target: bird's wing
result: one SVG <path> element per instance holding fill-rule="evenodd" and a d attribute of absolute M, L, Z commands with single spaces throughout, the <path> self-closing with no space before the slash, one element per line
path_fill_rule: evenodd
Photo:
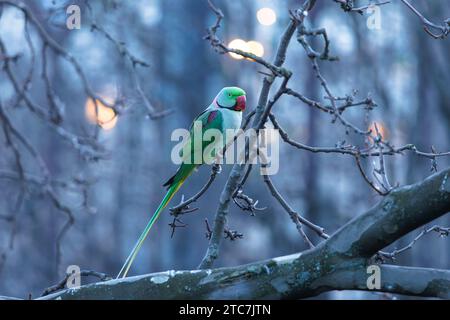
<path fill-rule="evenodd" d="M 181 152 L 180 156 L 183 158 L 183 162 L 200 164 L 198 162 L 199 158 L 203 164 L 203 152 L 210 144 L 219 142 L 212 139 L 209 141 L 205 141 L 202 139 L 203 135 L 207 130 L 212 129 L 216 129 L 223 133 L 223 116 L 219 110 L 205 110 L 195 119 L 190 128 L 190 136 L 180 152 Z M 196 134 L 201 132 L 196 132 L 194 125 L 196 121 L 200 122 L 202 127 L 201 133 L 201 137 L 195 137 Z M 199 139 L 200 143 L 194 144 L 195 138 Z"/>
<path fill-rule="evenodd" d="M 203 112 L 195 119 L 190 128 L 190 134 L 179 153 L 182 162 L 176 173 L 162 185 L 169 188 L 173 185 L 187 178 L 193 171 L 196 167 L 204 163 L 203 151 L 210 145 L 219 142 L 212 139 L 209 141 L 202 141 L 203 134 L 209 129 L 216 129 L 222 132 L 222 126 L 223 120 L 221 112 L 217 110 L 208 110 L 208 109 Z M 194 121 L 200 121 L 202 128 L 201 132 L 197 133 L 194 127 Z M 201 134 L 201 137 L 198 137 L 200 143 L 195 143 L 195 134 Z M 214 158 L 217 150 L 212 149 L 210 159 Z"/>

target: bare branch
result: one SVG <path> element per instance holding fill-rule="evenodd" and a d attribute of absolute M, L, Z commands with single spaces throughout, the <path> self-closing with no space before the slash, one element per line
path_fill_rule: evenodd
<path fill-rule="evenodd" d="M 436 39 L 444 39 L 450 32 L 450 18 L 445 20 L 443 25 L 438 25 L 430 21 L 421 14 L 409 1 L 405 0 L 400 0 L 417 16 L 418 16 L 424 26 L 424 30 L 431 36 Z M 430 29 L 438 30 L 438 34 L 433 33 Z"/>
<path fill-rule="evenodd" d="M 392 1 L 383 1 L 375 3 L 370 2 L 368 5 L 357 7 L 354 6 L 354 0 L 335 0 L 333 1 L 340 4 L 342 9 L 346 12 L 354 12 L 358 13 L 362 15 L 364 12 L 366 10 L 372 6 L 379 6 L 387 4 L 391 2 Z"/>
<path fill-rule="evenodd" d="M 131 65 L 131 72 L 134 84 L 137 92 L 141 98 L 144 104 L 147 109 L 148 114 L 151 119 L 156 119 L 168 115 L 174 111 L 170 109 L 162 110 L 156 110 L 152 103 L 144 92 L 142 88 L 141 82 L 137 73 L 136 67 L 139 66 L 146 67 L 150 67 L 150 64 L 134 56 L 128 49 L 123 42 L 118 41 L 100 25 L 94 20 L 93 20 L 91 24 L 91 29 L 96 30 L 105 36 L 106 39 L 113 43 L 120 55 L 129 61 Z"/>
<path fill-rule="evenodd" d="M 221 172 L 221 166 L 218 164 L 214 164 L 212 167 L 211 173 L 209 178 L 205 185 L 193 196 L 187 200 L 185 201 L 182 200 L 178 205 L 171 208 L 170 209 L 171 214 L 175 217 L 190 212 L 197 210 L 199 209 L 197 208 L 190 208 L 189 205 L 197 201 L 207 190 L 213 182 L 218 174 Z"/>
<path fill-rule="evenodd" d="M 396 249 L 391 252 L 380 252 L 379 255 L 379 259 L 380 257 L 383 261 L 383 257 L 385 259 L 395 260 L 396 256 L 397 256 L 408 250 L 412 249 L 415 243 L 428 233 L 434 232 L 438 233 L 440 237 L 445 237 L 449 236 L 450 232 L 450 227 L 443 227 L 436 225 L 429 228 L 424 228 L 410 243 L 403 247 L 399 249 Z"/>
<path fill-rule="evenodd" d="M 235 163 L 220 197 L 218 209 L 217 208 L 212 235 L 205 256 L 200 264 L 199 268 L 208 268 L 213 264 L 214 260 L 218 257 L 219 247 L 224 229 L 226 224 L 226 218 L 230 201 L 235 192 L 244 169 L 244 166 Z M 266 121 L 270 112 L 266 112 L 266 103 L 269 107 L 268 98 L 268 94 L 274 80 L 275 75 L 265 77 L 262 90 L 261 91 L 252 126 L 254 128 L 260 128 Z M 296 19 L 292 19 L 285 31 L 282 35 L 280 41 L 276 54 L 273 65 L 278 68 L 282 66 L 285 60 L 287 48 L 295 30 L 297 23 Z M 308 0 L 305 5 L 309 4 Z"/>
<path fill-rule="evenodd" d="M 48 295 L 64 289 L 65 289 L 70 276 L 76 276 L 78 275 L 68 273 L 65 276 L 61 281 L 54 285 L 45 289 L 41 295 L 41 297 L 44 297 Z M 91 276 L 97 278 L 101 281 L 107 281 L 112 279 L 112 277 L 108 276 L 109 275 L 103 273 L 90 270 L 81 270 L 78 276 L 85 277 Z"/>
<path fill-rule="evenodd" d="M 289 215 L 293 223 L 295 224 L 298 231 L 309 247 L 313 247 L 314 246 L 308 238 L 304 232 L 302 228 L 302 224 L 306 226 L 312 230 L 320 237 L 324 239 L 328 239 L 329 235 L 325 233 L 324 228 L 316 225 L 311 222 L 303 217 L 295 211 L 290 206 L 279 192 L 274 185 L 268 175 L 263 175 L 263 179 L 272 195 L 276 199 Z"/>
<path fill-rule="evenodd" d="M 373 208 L 362 214 L 358 215 L 321 244 L 304 252 L 233 267 L 193 271 L 170 271 L 98 283 L 56 293 L 43 297 L 42 299 L 187 299 L 194 297 L 198 299 L 263 299 L 271 298 L 298 299 L 311 297 L 330 290 L 369 290 L 367 286 L 367 266 L 372 264 L 370 258 L 375 253 L 416 228 L 445 214 L 450 210 L 450 167 L 416 184 L 394 190 Z M 445 270 L 386 265 L 380 265 L 383 280 L 378 291 L 417 296 L 450 298 L 450 271 Z M 249 290 L 239 290 L 243 285 Z"/>

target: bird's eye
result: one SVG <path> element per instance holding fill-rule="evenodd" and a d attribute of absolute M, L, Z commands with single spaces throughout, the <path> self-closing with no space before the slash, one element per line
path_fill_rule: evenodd
<path fill-rule="evenodd" d="M 228 93 L 228 96 L 231 97 L 231 93 Z"/>

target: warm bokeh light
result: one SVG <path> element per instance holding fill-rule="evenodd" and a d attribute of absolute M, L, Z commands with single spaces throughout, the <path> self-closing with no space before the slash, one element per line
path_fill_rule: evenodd
<path fill-rule="evenodd" d="M 263 45 L 259 42 L 255 41 L 249 41 L 248 43 L 247 41 L 248 51 L 259 57 L 262 57 L 264 54 L 264 49 Z"/>
<path fill-rule="evenodd" d="M 247 42 L 241 39 L 233 39 L 228 45 L 228 47 L 234 49 L 238 49 L 247 52 L 249 51 L 249 48 Z M 241 55 L 233 53 L 229 53 L 232 58 L 240 60 L 240 59 L 244 59 L 243 58 Z"/>
<path fill-rule="evenodd" d="M 264 48 L 262 44 L 260 42 L 256 41 L 249 41 L 247 42 L 241 39 L 233 39 L 228 45 L 229 48 L 242 50 L 242 51 L 251 53 L 261 58 L 264 54 Z M 235 53 L 229 53 L 231 57 L 239 60 L 244 58 L 240 55 Z"/>
<path fill-rule="evenodd" d="M 381 136 L 383 140 L 386 140 L 388 135 L 388 131 L 386 127 L 380 122 L 373 122 L 369 127 L 368 129 L 371 130 L 372 134 L 372 135 L 376 136 L 377 132 L 376 128 L 378 128 L 378 131 Z M 375 128 L 375 123 L 376 125 L 376 126 Z"/>
<path fill-rule="evenodd" d="M 266 8 L 261 8 L 261 9 L 257 11 L 257 18 L 260 24 L 264 25 L 265 26 L 269 26 L 275 23 L 277 18 L 275 11 L 273 9 L 265 7 Z"/>
<path fill-rule="evenodd" d="M 110 130 L 115 127 L 117 122 L 118 118 L 113 109 L 106 106 L 97 100 L 97 104 L 98 112 L 96 112 L 96 107 L 93 99 L 89 98 L 86 102 L 85 109 L 86 116 L 89 121 L 94 124 L 98 124 L 100 126 L 105 130 Z M 105 99 L 106 103 L 112 103 L 107 99 Z"/>

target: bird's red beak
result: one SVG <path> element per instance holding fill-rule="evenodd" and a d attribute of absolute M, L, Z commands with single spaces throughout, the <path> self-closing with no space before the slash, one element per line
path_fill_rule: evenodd
<path fill-rule="evenodd" d="M 234 109 L 237 111 L 241 111 L 245 110 L 246 104 L 246 97 L 247 96 L 243 95 L 236 98 L 236 104 Z"/>

